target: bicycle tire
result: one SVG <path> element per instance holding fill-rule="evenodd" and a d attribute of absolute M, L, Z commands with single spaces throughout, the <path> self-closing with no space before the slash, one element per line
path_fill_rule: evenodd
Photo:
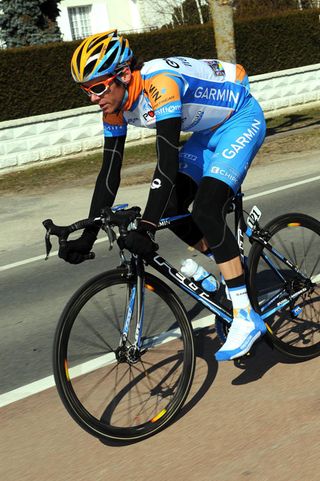
<path fill-rule="evenodd" d="M 125 362 L 115 360 L 115 349 L 112 345 L 118 346 L 117 334 L 113 340 L 113 330 L 118 329 L 115 316 L 124 306 L 119 306 L 124 299 L 123 293 L 134 286 L 134 278 L 130 277 L 126 268 L 119 268 L 99 275 L 89 281 L 74 294 L 66 306 L 59 321 L 54 339 L 53 356 L 54 377 L 59 395 L 65 407 L 74 420 L 85 430 L 101 440 L 114 441 L 135 441 L 151 436 L 162 429 L 170 423 L 183 404 L 189 392 L 193 378 L 195 366 L 195 355 L 192 328 L 182 304 L 178 297 L 163 281 L 149 273 L 145 275 L 146 296 L 145 307 L 145 320 L 148 313 L 153 314 L 149 334 L 145 332 L 144 343 L 147 347 L 139 362 L 131 366 Z M 142 394 L 146 395 L 144 401 L 146 405 L 133 405 L 130 413 L 128 403 L 131 399 L 136 403 L 141 401 Z M 160 335 L 160 327 L 155 324 L 161 321 L 171 328 Z M 111 386 L 113 373 L 120 386 Z M 102 345 L 104 355 L 95 356 Z M 127 386 L 122 376 L 128 376 Z M 102 376 L 100 385 L 97 378 L 98 374 Z M 94 342 L 91 350 L 91 334 Z M 164 372 L 165 376 L 155 378 Z M 168 385 L 172 379 L 173 387 Z M 145 420 L 143 410 L 147 411 Z M 101 409 L 95 406 L 100 403 Z M 93 369 L 94 362 L 98 365 Z M 102 356 L 109 356 L 108 360 Z"/>
<path fill-rule="evenodd" d="M 267 335 L 276 349 L 290 357 L 297 359 L 309 359 L 320 355 L 320 234 L 320 224 L 316 219 L 301 213 L 288 213 L 271 220 L 264 228 L 270 235 L 269 242 L 276 250 L 280 252 L 312 280 L 314 285 L 309 287 L 307 292 L 302 294 L 280 310 L 267 319 Z M 249 289 L 251 301 L 255 310 L 260 313 L 270 303 L 268 308 L 276 308 L 284 297 L 297 292 L 303 285 L 295 272 L 281 262 L 258 242 L 254 242 L 249 254 Z M 269 264 L 261 257 L 268 253 Z M 280 297 L 275 300 L 277 293 Z M 269 260 L 275 268 L 271 267 Z M 276 274 L 277 268 L 280 274 Z"/>

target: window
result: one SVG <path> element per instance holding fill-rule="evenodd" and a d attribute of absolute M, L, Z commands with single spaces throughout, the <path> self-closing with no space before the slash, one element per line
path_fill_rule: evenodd
<path fill-rule="evenodd" d="M 68 8 L 68 11 L 70 23 L 72 38 L 73 40 L 83 38 L 92 34 L 91 25 L 91 5 L 86 6 L 72 7 Z"/>

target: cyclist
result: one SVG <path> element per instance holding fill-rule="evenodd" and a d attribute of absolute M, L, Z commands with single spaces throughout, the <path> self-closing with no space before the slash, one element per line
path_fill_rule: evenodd
<path fill-rule="evenodd" d="M 157 162 L 151 183 L 146 207 L 137 230 L 129 233 L 125 246 L 135 254 L 148 255 L 158 248 L 154 237 L 158 222 L 161 216 L 186 213 L 194 200 L 192 215 L 184 226 L 174 228 L 174 232 L 185 242 L 207 255 L 212 254 L 227 284 L 233 305 L 233 321 L 226 342 L 216 354 L 216 360 L 229 360 L 243 355 L 249 351 L 253 343 L 265 333 L 266 328 L 260 316 L 252 309 L 248 296 L 237 242 L 225 220 L 228 203 L 238 190 L 254 157 L 264 140 L 266 127 L 263 113 L 258 103 L 250 94 L 247 74 L 242 66 L 216 60 L 200 60 L 184 57 L 172 57 L 156 59 L 138 66 L 127 39 L 118 35 L 116 30 L 93 35 L 83 40 L 73 54 L 71 65 L 72 76 L 93 103 L 99 105 L 103 113 L 103 123 L 105 136 L 102 166 L 97 178 L 90 209 L 89 216 L 98 216 L 105 205 L 112 206 L 120 183 L 120 174 L 125 141 L 128 124 L 136 126 L 156 129 Z M 60 257 L 71 263 L 80 263 L 90 251 L 96 238 L 97 231 L 87 228 L 79 239 L 69 242 L 58 251 Z M 194 132 L 179 151 L 180 130 Z"/>

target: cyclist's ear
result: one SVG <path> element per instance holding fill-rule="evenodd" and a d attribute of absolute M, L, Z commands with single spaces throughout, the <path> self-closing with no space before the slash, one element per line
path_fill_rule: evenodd
<path fill-rule="evenodd" d="M 122 82 L 126 83 L 124 84 L 129 84 L 130 81 L 132 77 L 132 73 L 129 67 L 125 67 L 127 68 L 124 68 L 120 75 Z"/>

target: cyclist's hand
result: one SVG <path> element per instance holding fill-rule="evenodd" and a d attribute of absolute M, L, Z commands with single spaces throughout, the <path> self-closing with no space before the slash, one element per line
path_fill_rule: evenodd
<path fill-rule="evenodd" d="M 154 238 L 156 227 L 148 223 L 141 221 L 137 229 L 138 230 L 130 231 L 125 240 L 125 247 L 133 253 L 138 255 L 145 256 L 149 255 L 156 251 L 159 247 Z"/>
<path fill-rule="evenodd" d="M 96 235 L 94 232 L 85 230 L 81 236 L 81 237 L 75 240 L 67 241 L 62 245 L 60 245 L 58 256 L 68 262 L 72 264 L 78 264 L 89 258 L 88 256 L 96 239 Z"/>

